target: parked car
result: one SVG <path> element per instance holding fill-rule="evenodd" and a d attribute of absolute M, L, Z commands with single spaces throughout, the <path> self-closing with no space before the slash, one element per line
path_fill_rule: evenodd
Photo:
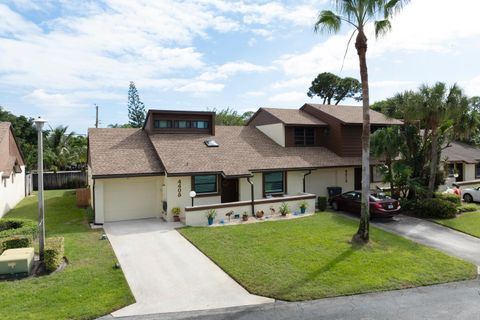
<path fill-rule="evenodd" d="M 462 189 L 461 192 L 461 196 L 464 201 L 468 203 L 473 202 L 480 202 L 480 187 L 476 187 L 474 188 L 470 188 Z"/>
<path fill-rule="evenodd" d="M 371 191 L 369 200 L 370 206 L 370 213 L 371 217 L 377 217 L 390 218 L 399 213 L 401 207 L 398 201 L 387 196 L 383 193 L 374 191 Z M 330 201 L 332 208 L 337 211 L 342 210 L 358 214 L 360 214 L 361 208 L 361 192 L 355 191 L 349 191 L 333 197 Z"/>

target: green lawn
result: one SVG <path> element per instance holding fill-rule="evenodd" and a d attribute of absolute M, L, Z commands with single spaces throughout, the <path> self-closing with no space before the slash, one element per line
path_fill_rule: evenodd
<path fill-rule="evenodd" d="M 251 293 L 288 301 L 303 300 L 384 290 L 398 289 L 466 279 L 476 278 L 476 267 L 472 264 L 458 259 L 373 227 L 371 229 L 371 243 L 363 247 L 355 247 L 348 243 L 358 226 L 356 221 L 331 213 L 325 212 L 309 217 L 293 220 L 211 228 L 206 227 L 184 228 L 179 231 Z"/>
<path fill-rule="evenodd" d="M 108 241 L 100 240 L 103 230 L 90 230 L 87 221 L 87 210 L 75 208 L 75 191 L 64 191 L 46 191 L 45 208 L 47 237 L 54 236 L 63 236 L 65 240 L 65 254 L 70 264 L 61 272 L 47 276 L 18 281 L 0 282 L 0 319 L 92 319 L 111 312 L 124 306 L 133 303 L 134 299 L 120 269 L 113 269 L 116 258 Z M 37 220 L 37 199 L 35 195 L 25 199 L 14 209 L 8 213 L 7 217 L 14 217 L 32 219 Z"/>
<path fill-rule="evenodd" d="M 435 222 L 451 228 L 471 235 L 480 238 L 480 206 L 477 207 L 479 211 L 471 212 L 466 212 L 459 215 L 455 218 L 451 219 L 438 219 L 434 220 Z"/>

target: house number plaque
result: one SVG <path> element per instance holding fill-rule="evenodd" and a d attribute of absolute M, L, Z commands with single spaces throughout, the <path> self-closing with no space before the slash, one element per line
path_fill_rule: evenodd
<path fill-rule="evenodd" d="M 179 178 L 177 188 L 177 196 L 180 197 L 182 196 L 181 191 L 182 193 L 182 188 L 181 181 Z"/>

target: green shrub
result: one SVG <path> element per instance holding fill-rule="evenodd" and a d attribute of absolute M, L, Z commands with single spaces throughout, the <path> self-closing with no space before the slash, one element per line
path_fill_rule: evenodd
<path fill-rule="evenodd" d="M 455 218 L 457 211 L 457 206 L 452 202 L 447 200 L 436 198 L 426 199 L 419 201 L 415 203 L 413 212 L 416 216 L 426 218 L 438 218 L 442 219 Z"/>
<path fill-rule="evenodd" d="M 480 210 L 480 209 L 477 205 L 473 204 L 464 204 L 458 208 L 458 212 L 462 213 L 465 212 L 471 212 L 475 211 Z"/>
<path fill-rule="evenodd" d="M 416 208 L 416 200 L 412 200 L 404 198 L 400 198 L 399 201 L 401 208 L 401 212 L 404 213 L 409 214 L 414 212 Z"/>
<path fill-rule="evenodd" d="M 3 239 L 0 242 L 0 252 L 2 252 L 9 249 L 19 248 L 23 248 L 32 247 L 32 238 L 29 236 L 14 236 L 9 238 Z"/>
<path fill-rule="evenodd" d="M 54 271 L 61 265 L 64 255 L 64 237 L 53 237 L 51 238 L 47 238 L 45 244 L 44 258 L 46 271 L 50 272 Z"/>
<path fill-rule="evenodd" d="M 318 199 L 318 207 L 319 211 L 325 211 L 327 207 L 327 197 L 323 196 L 319 196 Z"/>
<path fill-rule="evenodd" d="M 454 203 L 457 207 L 461 205 L 461 197 L 457 196 L 459 195 L 450 194 L 446 194 L 438 192 L 437 191 L 434 195 L 435 198 L 442 199 Z"/>
<path fill-rule="evenodd" d="M 36 237 L 38 231 L 38 227 L 36 222 L 32 220 L 24 219 L 4 218 L 6 219 L 0 219 L 0 238 L 5 238 L 17 235 L 22 235 Z"/>

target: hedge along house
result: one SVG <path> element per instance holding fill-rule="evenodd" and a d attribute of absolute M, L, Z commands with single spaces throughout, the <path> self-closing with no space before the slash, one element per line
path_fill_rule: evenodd
<path fill-rule="evenodd" d="M 89 177 L 96 223 L 155 217 L 173 220 L 171 209 L 180 206 L 182 220 L 188 225 L 206 225 L 205 211 L 214 208 L 218 213 L 217 220 L 226 219 L 226 213 L 240 214 L 245 211 L 251 215 L 258 210 L 268 212 L 272 206 L 277 212 L 281 203 L 285 202 L 295 211 L 299 210 L 300 201 L 307 201 L 312 212 L 315 208 L 316 196 L 327 195 L 327 187 L 339 186 L 345 191 L 355 189 L 361 182 L 361 148 L 360 144 L 361 128 L 361 107 L 328 106 L 306 104 L 300 110 L 260 108 L 245 126 L 216 126 L 214 112 L 190 112 L 149 110 L 143 129 L 89 129 Z M 371 110 L 372 130 L 385 126 L 401 124 L 398 120 L 388 119 L 380 113 Z M 190 198 L 190 191 L 196 191 L 196 198 Z"/>
<path fill-rule="evenodd" d="M 14 135 L 13 128 L 9 122 L 0 122 L 0 218 L 16 205 L 21 200 L 25 197 L 25 166 L 23 156 Z"/>

